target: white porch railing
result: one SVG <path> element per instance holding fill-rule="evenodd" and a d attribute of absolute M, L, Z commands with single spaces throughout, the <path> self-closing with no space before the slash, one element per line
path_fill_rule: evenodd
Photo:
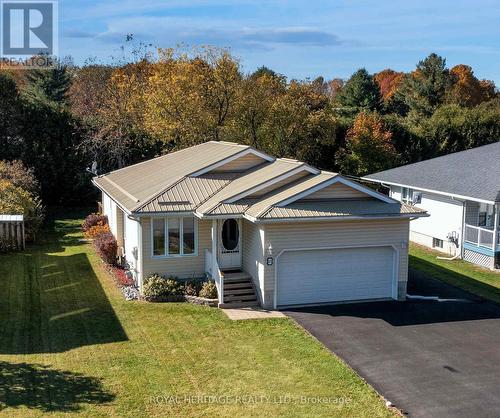
<path fill-rule="evenodd" d="M 218 265 L 217 260 L 210 250 L 205 249 L 205 271 L 214 281 L 216 285 L 218 293 L 219 304 L 224 304 L 224 282 L 223 277 Z"/>
<path fill-rule="evenodd" d="M 494 249 L 496 243 L 500 243 L 500 234 L 497 232 L 497 239 L 494 239 L 494 231 L 486 228 L 465 224 L 465 241 L 474 245 L 484 247 L 491 249 Z"/>

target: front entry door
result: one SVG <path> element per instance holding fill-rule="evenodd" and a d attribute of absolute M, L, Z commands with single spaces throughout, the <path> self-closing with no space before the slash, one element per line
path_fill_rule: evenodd
<path fill-rule="evenodd" d="M 241 269 L 241 222 L 237 219 L 219 220 L 219 235 L 220 239 L 219 252 L 219 267 L 221 270 L 234 269 Z"/>

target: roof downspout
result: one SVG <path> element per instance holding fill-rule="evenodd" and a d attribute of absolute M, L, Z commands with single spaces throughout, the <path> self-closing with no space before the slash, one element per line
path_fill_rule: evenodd
<path fill-rule="evenodd" d="M 465 248 L 464 250 L 465 236 L 466 214 L 466 202 L 468 202 L 464 200 L 463 202 L 462 219 L 462 230 L 461 237 L 460 242 L 461 240 L 461 246 L 460 250 L 461 258 L 464 259 L 464 254 Z"/>

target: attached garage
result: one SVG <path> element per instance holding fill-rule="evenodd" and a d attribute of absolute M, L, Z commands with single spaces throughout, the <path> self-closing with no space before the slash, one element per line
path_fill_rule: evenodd
<path fill-rule="evenodd" d="M 276 271 L 276 303 L 277 307 L 326 303 L 330 302 L 351 301 L 397 298 L 397 265 L 398 259 L 396 251 L 392 246 L 374 247 L 336 248 L 284 250 L 277 260 Z"/>

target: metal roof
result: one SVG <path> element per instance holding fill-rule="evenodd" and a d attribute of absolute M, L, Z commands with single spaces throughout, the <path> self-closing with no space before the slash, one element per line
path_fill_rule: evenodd
<path fill-rule="evenodd" d="M 491 144 L 403 166 L 366 176 L 366 179 L 389 184 L 400 185 L 423 190 L 439 192 L 460 197 L 475 199 L 493 203 L 500 200 L 500 141 Z"/>
<path fill-rule="evenodd" d="M 199 145 L 188 148 L 137 164 L 94 178 L 94 183 L 102 189 L 127 210 L 132 211 L 149 202 L 149 200 L 186 176 L 225 159 L 252 148 L 242 145 L 210 141 Z"/>
<path fill-rule="evenodd" d="M 191 211 L 195 209 L 201 204 L 227 185 L 236 177 L 236 173 L 218 173 L 216 174 L 208 174 L 197 177 L 186 177 L 163 192 L 137 211 L 138 213 L 151 212 L 180 212 Z"/>
<path fill-rule="evenodd" d="M 374 199 L 362 199 L 358 200 L 343 200 L 315 202 L 295 202 L 283 207 L 279 207 L 273 206 L 260 216 L 261 219 L 309 218 L 334 217 L 345 217 L 352 216 L 359 217 L 394 216 L 416 214 L 425 214 L 424 210 L 405 204 L 388 204 L 382 201 Z"/>
<path fill-rule="evenodd" d="M 301 167 L 309 167 L 302 163 L 298 163 L 294 161 L 279 159 L 273 162 L 263 165 L 251 170 L 233 181 L 230 184 L 204 203 L 197 209 L 201 213 L 207 213 L 221 202 L 223 202 L 248 190 L 252 189 L 269 181 L 277 178 Z"/>
<path fill-rule="evenodd" d="M 425 212 L 397 202 L 370 189 L 350 181 L 335 173 L 322 172 L 304 163 L 287 159 L 273 159 L 249 147 L 228 143 L 209 142 L 125 168 L 94 179 L 94 183 L 124 209 L 136 214 L 192 212 L 201 217 L 222 216 L 244 216 L 249 219 L 262 221 L 286 219 L 361 216 L 424 216 Z M 306 200 L 310 194 L 336 182 L 340 182 L 365 194 L 367 199 L 357 200 L 347 200 L 318 198 L 314 200 Z M 217 169 L 221 164 L 247 154 L 249 151 L 266 161 L 241 173 L 227 173 Z M 263 190 L 264 196 L 255 197 L 257 190 Z M 297 179 L 297 174 L 303 171 L 308 175 Z"/>

